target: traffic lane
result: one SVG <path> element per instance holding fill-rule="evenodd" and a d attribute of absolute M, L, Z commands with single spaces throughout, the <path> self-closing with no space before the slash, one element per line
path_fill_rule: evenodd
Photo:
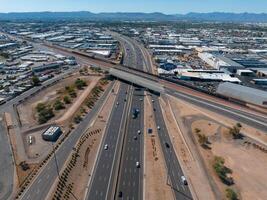
<path fill-rule="evenodd" d="M 194 97 L 188 96 L 190 95 L 185 95 L 175 92 L 170 95 L 183 100 L 192 104 L 208 110 L 210 110 L 214 112 L 227 117 L 233 119 L 242 123 L 253 127 L 262 131 L 267 132 L 267 124 L 264 119 L 255 116 L 241 111 L 233 110 L 235 109 L 230 110 L 229 108 L 222 106 L 218 106 L 217 104 L 213 103 L 207 101 L 205 102 Z"/>
<path fill-rule="evenodd" d="M 126 149 L 124 149 L 123 156 L 122 165 L 120 173 L 119 185 L 117 195 L 121 190 L 124 198 L 129 199 L 142 199 L 142 180 L 141 182 L 142 176 L 142 146 L 143 128 L 142 124 L 143 114 L 143 96 L 140 102 L 140 95 L 144 92 L 135 91 L 134 93 L 132 107 L 131 105 L 131 110 L 137 108 L 141 111 L 137 118 L 133 119 L 132 116 L 129 120 L 129 124 L 127 128 L 127 132 L 126 143 L 125 142 Z M 141 167 L 139 168 L 136 167 L 136 162 L 140 162 Z M 141 130 L 141 134 L 138 136 L 138 130 Z M 135 136 L 137 136 L 137 140 L 134 139 Z"/>
<path fill-rule="evenodd" d="M 183 174 L 183 172 L 180 165 L 172 145 L 172 143 L 167 130 L 162 113 L 158 97 L 154 95 L 152 95 L 153 99 L 154 100 L 153 105 L 155 109 L 155 113 L 154 111 L 156 125 L 160 127 L 159 131 L 158 129 L 158 134 L 160 138 L 160 141 L 164 157 L 167 170 L 175 196 L 176 199 L 192 199 L 192 197 L 189 189 L 188 186 L 184 186 L 182 182 L 181 181 L 181 177 Z M 170 146 L 167 149 L 166 143 Z"/>
<path fill-rule="evenodd" d="M 125 95 L 126 95 L 124 101 L 127 101 L 126 105 L 125 114 L 123 117 L 123 123 L 121 127 L 119 128 L 120 134 L 119 139 L 116 145 L 116 147 L 115 156 L 113 161 L 114 163 L 111 173 L 109 183 L 113 186 L 108 188 L 107 198 L 114 198 L 114 189 L 116 189 L 116 182 L 117 184 L 119 170 L 117 169 L 120 167 L 121 153 L 123 149 L 123 144 L 125 139 L 125 135 L 127 120 L 130 110 L 129 111 L 132 100 L 132 94 L 133 90 L 132 86 L 129 86 L 128 89 L 129 89 Z"/>
<path fill-rule="evenodd" d="M 117 145 L 119 138 L 120 127 L 123 120 L 124 111 L 126 104 L 123 100 L 125 96 L 125 92 L 128 90 L 126 84 L 122 83 L 118 97 L 116 99 L 119 104 L 113 107 L 113 112 L 109 121 L 108 128 L 107 126 L 105 137 L 103 144 L 108 144 L 108 148 L 106 151 L 102 145 L 102 149 L 100 154 L 99 159 L 96 165 L 96 170 L 94 173 L 90 189 L 86 199 L 105 199 L 107 194 L 112 171 L 112 167 L 114 164 L 115 153 Z"/>
<path fill-rule="evenodd" d="M 108 95 L 110 90 L 112 87 L 114 83 L 109 86 L 109 87 L 100 98 L 95 105 L 92 110 L 88 113 L 84 119 L 78 126 L 63 143 L 56 152 L 56 154 L 59 170 L 64 166 L 65 162 L 70 154 L 81 135 L 82 135 L 87 128 L 89 123 L 91 123 L 103 104 Z M 49 191 L 49 190 L 57 177 L 57 169 L 56 167 L 54 158 L 51 158 L 45 166 L 39 173 L 39 174 L 21 197 L 21 199 L 25 200 L 27 199 L 29 200 L 44 199 L 39 197 L 46 196 Z M 46 180 L 42 178 L 46 177 L 46 173 L 51 175 Z M 42 180 L 42 185 L 38 184 L 39 181 L 39 184 Z M 38 195 L 37 193 L 38 190 Z"/>

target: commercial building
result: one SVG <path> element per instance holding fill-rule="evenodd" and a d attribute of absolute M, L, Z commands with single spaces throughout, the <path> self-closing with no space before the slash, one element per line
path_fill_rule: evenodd
<path fill-rule="evenodd" d="M 32 69 L 33 72 L 36 73 L 42 72 L 48 70 L 52 70 L 60 68 L 64 63 L 65 62 L 55 62 L 57 63 L 45 64 L 40 66 L 34 67 Z"/>
<path fill-rule="evenodd" d="M 53 142 L 57 141 L 57 140 L 60 136 L 62 133 L 62 131 L 60 127 L 58 126 L 50 126 L 43 134 L 42 132 L 42 137 L 45 141 L 49 141 Z"/>
<path fill-rule="evenodd" d="M 249 87 L 243 86 L 238 84 L 228 83 L 220 83 L 216 91 L 216 93 L 229 98 L 232 99 L 247 103 L 267 108 L 267 92 L 262 90 L 256 89 Z"/>
<path fill-rule="evenodd" d="M 221 81 L 226 82 L 239 83 L 241 82 L 238 78 L 230 76 L 230 75 L 222 71 L 218 70 L 199 70 L 183 69 L 185 70 L 181 70 L 178 74 L 179 79 L 183 80 L 198 81 Z"/>
<path fill-rule="evenodd" d="M 218 70 L 221 69 L 225 69 L 230 72 L 232 73 L 236 73 L 238 71 L 236 70 L 244 69 L 245 67 L 238 63 L 228 58 L 223 55 L 219 54 L 214 54 L 205 52 L 203 53 L 198 53 L 198 57 L 213 68 Z"/>

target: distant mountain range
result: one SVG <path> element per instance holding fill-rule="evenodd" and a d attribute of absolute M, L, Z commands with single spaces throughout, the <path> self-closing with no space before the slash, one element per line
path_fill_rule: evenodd
<path fill-rule="evenodd" d="M 205 13 L 197 13 L 179 14 L 169 15 L 157 12 L 153 13 L 138 13 L 140 12 L 132 13 L 123 12 L 105 13 L 94 13 L 86 11 L 82 11 L 78 12 L 39 12 L 9 13 L 0 13 L 0 20 L 67 20 L 71 19 L 76 20 L 95 20 L 104 21 L 102 20 L 111 21 L 174 21 L 183 20 L 206 21 L 231 22 L 262 22 L 267 23 L 267 13 L 256 14 L 254 13 L 225 13 L 221 12 Z"/>

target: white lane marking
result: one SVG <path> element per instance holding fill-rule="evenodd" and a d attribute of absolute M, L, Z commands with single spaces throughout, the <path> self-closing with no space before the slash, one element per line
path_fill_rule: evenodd
<path fill-rule="evenodd" d="M 37 183 L 38 185 L 40 183 L 42 179 L 40 178 Z"/>

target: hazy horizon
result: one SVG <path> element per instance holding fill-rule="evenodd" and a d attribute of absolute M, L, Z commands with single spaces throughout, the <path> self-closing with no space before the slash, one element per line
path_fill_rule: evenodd
<path fill-rule="evenodd" d="M 78 0 L 74 1 L 68 0 L 59 0 L 55 1 L 51 0 L 29 0 L 25 1 L 17 0 L 2 0 L 0 10 L 1 13 L 18 12 L 44 12 L 48 11 L 53 12 L 64 12 L 87 11 L 96 13 L 105 12 L 143 12 L 148 13 L 155 12 L 159 12 L 167 14 L 185 14 L 191 12 L 202 12 L 200 13 L 219 12 L 244 13 L 244 12 L 253 13 L 267 13 L 267 0 L 234 0 L 223 0 L 219 1 L 209 0 L 202 1 L 196 0 L 155 0 L 153 1 L 149 0 L 145 2 L 141 0 L 136 0 L 133 2 L 128 2 L 121 0 L 113 0 L 112 3 L 107 0 Z"/>

